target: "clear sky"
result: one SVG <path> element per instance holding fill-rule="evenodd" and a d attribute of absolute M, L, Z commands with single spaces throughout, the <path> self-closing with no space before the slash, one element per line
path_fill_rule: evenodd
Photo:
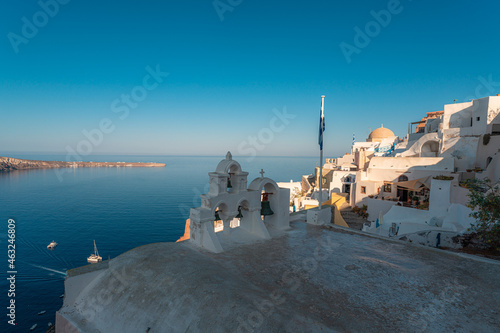
<path fill-rule="evenodd" d="M 64 153 L 71 149 L 80 153 L 222 155 L 230 149 L 234 155 L 313 156 L 319 154 L 317 140 L 321 94 L 325 95 L 325 155 L 334 157 L 349 150 L 354 132 L 358 141 L 365 140 L 369 130 L 384 125 L 401 137 L 406 134 L 408 122 L 420 120 L 426 112 L 442 110 L 442 105 L 500 93 L 499 1 L 378 0 L 372 1 L 172 0 L 127 1 L 61 0 L 5 0 L 0 15 L 0 156 L 12 151 Z"/>

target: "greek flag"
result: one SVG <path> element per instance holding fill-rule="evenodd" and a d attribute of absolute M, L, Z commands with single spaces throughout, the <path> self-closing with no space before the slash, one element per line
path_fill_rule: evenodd
<path fill-rule="evenodd" d="M 355 135 L 353 132 L 353 139 L 352 144 L 354 147 L 355 141 Z"/>
<path fill-rule="evenodd" d="M 325 122 L 323 109 L 321 107 L 320 111 L 320 115 L 319 132 L 319 141 L 318 141 L 320 148 L 320 150 L 323 150 L 323 133 L 325 130 Z"/>

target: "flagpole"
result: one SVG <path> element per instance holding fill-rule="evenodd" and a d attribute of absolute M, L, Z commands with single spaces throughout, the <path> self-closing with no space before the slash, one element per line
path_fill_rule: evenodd
<path fill-rule="evenodd" d="M 322 117 L 320 125 L 321 134 L 320 155 L 320 163 L 319 170 L 320 168 L 319 185 L 319 199 L 318 206 L 319 210 L 321 210 L 322 202 L 322 178 L 323 152 L 323 133 L 322 135 L 324 124 L 324 100 L 325 96 L 323 94 L 321 97 L 322 101 L 321 102 L 321 117 Z"/>

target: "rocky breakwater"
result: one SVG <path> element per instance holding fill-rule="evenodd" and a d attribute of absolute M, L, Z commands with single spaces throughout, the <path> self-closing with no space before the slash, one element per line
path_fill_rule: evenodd
<path fill-rule="evenodd" d="M 16 170 L 38 169 L 55 168 L 62 168 L 93 167 L 165 167 L 165 163 L 142 163 L 120 162 L 75 162 L 53 161 L 44 161 L 20 159 L 15 158 L 3 157 L 0 156 L 0 172 L 6 172 Z"/>

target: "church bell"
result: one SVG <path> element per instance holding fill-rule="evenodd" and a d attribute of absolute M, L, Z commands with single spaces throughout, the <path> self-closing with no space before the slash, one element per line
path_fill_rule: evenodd
<path fill-rule="evenodd" d="M 270 202 L 268 201 L 262 201 L 261 204 L 261 215 L 266 216 L 275 214 L 274 213 L 270 206 Z"/>
<path fill-rule="evenodd" d="M 231 180 L 229 179 L 228 178 L 227 187 L 228 188 L 232 188 Z"/>
<path fill-rule="evenodd" d="M 237 218 L 241 219 L 243 216 L 241 212 L 241 207 L 238 207 L 238 214 L 236 215 L 236 219 Z"/>
<path fill-rule="evenodd" d="M 219 211 L 216 211 L 215 214 L 215 221 L 217 221 L 221 220 L 219 215 Z"/>

